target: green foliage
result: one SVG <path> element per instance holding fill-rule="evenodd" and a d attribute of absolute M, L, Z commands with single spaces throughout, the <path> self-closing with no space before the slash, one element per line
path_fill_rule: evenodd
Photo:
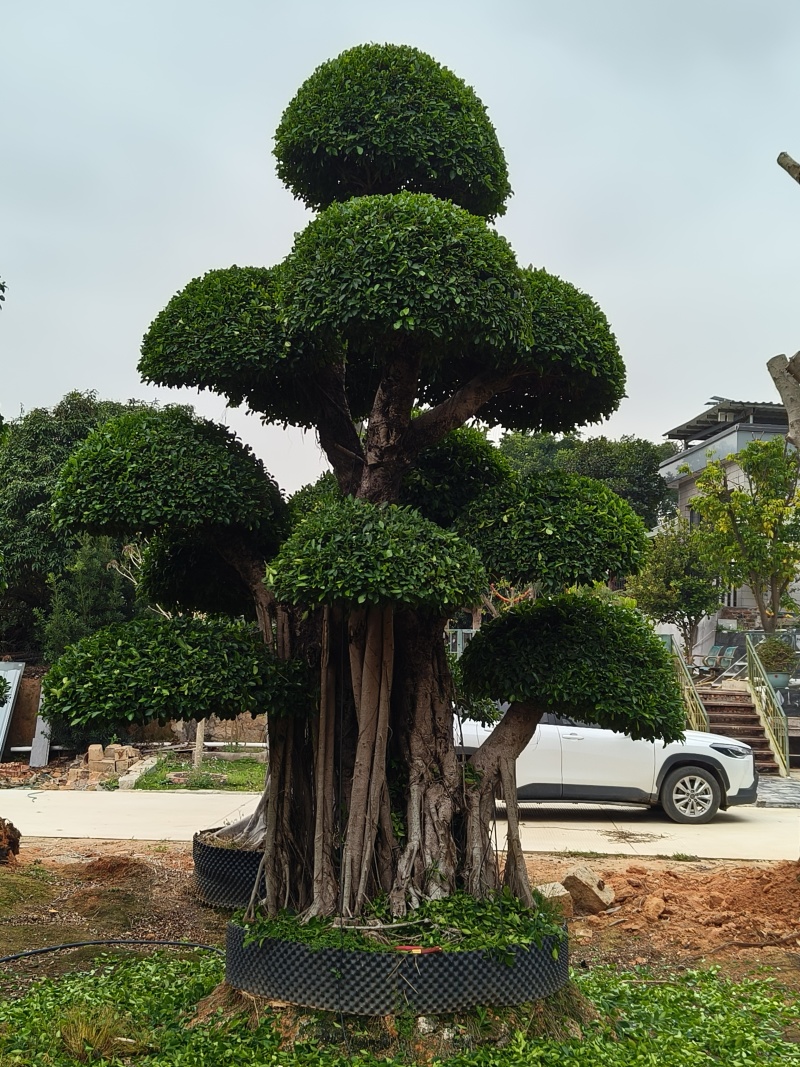
<path fill-rule="evenodd" d="M 277 661 L 252 626 L 228 620 L 143 616 L 130 622 L 108 627 L 69 647 L 44 678 L 42 715 L 49 720 L 60 720 L 74 726 L 102 725 L 105 731 L 153 721 L 188 720 L 212 715 L 228 720 L 244 712 L 306 713 L 311 707 L 311 693 L 304 665 L 298 661 Z"/>
<path fill-rule="evenodd" d="M 6 643 L 28 655 L 38 654 L 34 608 L 47 614 L 52 594 L 51 575 L 56 581 L 63 574 L 76 548 L 75 536 L 66 530 L 54 531 L 51 522 L 52 495 L 59 471 L 72 451 L 97 425 L 133 406 L 98 400 L 95 393 L 70 392 L 53 409 L 37 408 L 6 424 L 0 443 L 0 538 L 4 559 L 3 576 L 8 586 L 0 600 L 0 635 Z"/>
<path fill-rule="evenodd" d="M 623 499 L 627 501 L 649 529 L 656 525 L 659 518 L 674 510 L 673 494 L 659 471 L 659 464 L 677 451 L 672 442 L 656 444 L 628 435 L 616 441 L 600 436 L 582 441 L 572 434 L 558 438 L 551 434 L 512 432 L 503 435 L 499 447 L 516 471 L 523 475 L 558 469 L 590 477 L 602 482 Z"/>
<path fill-rule="evenodd" d="M 534 1035 L 524 1020 L 501 1048 L 490 1032 L 480 1047 L 442 1062 L 453 1067 L 653 1067 L 757 1067 L 799 1067 L 800 1047 L 789 1036 L 800 1012 L 799 999 L 768 980 L 730 981 L 712 971 L 691 970 L 653 980 L 649 972 L 599 968 L 574 976 L 578 989 L 598 1007 L 597 1015 L 584 1022 L 579 1035 L 565 1040 Z M 267 1010 L 257 1016 L 218 1014 L 187 1027 L 187 1015 L 224 979 L 224 963 L 218 955 L 196 951 L 182 959 L 159 951 L 145 959 L 99 957 L 92 970 L 39 981 L 25 990 L 19 998 L 0 1001 L 0 1058 L 5 1065 L 75 1067 L 76 1059 L 64 1044 L 63 1023 L 77 1016 L 88 1021 L 110 1016 L 116 1033 L 135 1035 L 137 1056 L 119 1051 L 108 1063 L 136 1062 L 145 1067 L 210 1067 L 230 1063 L 250 1067 L 271 1063 L 294 1067 L 347 1067 L 353 1056 L 325 1044 L 297 1042 L 292 1050 L 282 1050 L 279 1018 Z M 352 1047 L 362 1020 L 336 1016 L 335 1025 Z M 387 1062 L 384 1052 L 359 1051 L 357 1062 L 363 1067 L 380 1067 Z"/>
<path fill-rule="evenodd" d="M 566 434 L 559 436 L 551 433 L 519 431 L 509 431 L 502 434 L 498 447 L 516 473 L 524 477 L 540 474 L 558 467 L 561 452 L 573 449 L 581 444 L 576 434 Z"/>
<path fill-rule="evenodd" d="M 744 477 L 730 476 L 724 462 L 710 462 L 697 479 L 698 495 L 691 499 L 689 506 L 702 517 L 704 557 L 726 584 L 737 586 L 745 582 L 751 589 L 758 605 L 763 629 L 774 631 L 779 611 L 800 568 L 800 489 L 800 456 L 780 437 L 766 441 L 755 441 L 725 462 L 738 464 Z"/>
<path fill-rule="evenodd" d="M 35 609 L 43 657 L 47 663 L 61 656 L 67 646 L 105 626 L 125 621 L 133 616 L 135 593 L 134 586 L 109 565 L 118 555 L 118 545 L 109 538 L 82 535 L 76 550 L 60 575 L 51 575 L 48 582 L 52 594 L 49 610 Z"/>
<path fill-rule="evenodd" d="M 387 196 L 367 196 L 333 204 L 296 237 L 293 252 L 284 263 L 284 294 L 286 322 L 288 333 L 310 335 L 327 344 L 347 340 L 349 367 L 361 357 L 361 373 L 370 374 L 376 346 L 411 344 L 409 354 L 420 350 L 431 367 L 451 355 L 473 352 L 478 360 L 487 349 L 516 350 L 530 343 L 530 330 L 522 278 L 509 244 L 480 219 L 449 202 L 424 194 L 403 193 Z"/>
<path fill-rule="evenodd" d="M 683 736 L 685 712 L 668 651 L 638 612 L 584 594 L 570 594 L 520 603 L 482 626 L 460 658 L 465 685 L 473 694 L 510 702 L 531 702 L 542 708 L 551 708 L 636 738 L 678 740 Z"/>
<path fill-rule="evenodd" d="M 285 504 L 278 489 L 250 448 L 224 427 L 193 415 L 188 409 L 176 406 L 158 410 L 147 409 L 124 414 L 96 429 L 66 462 L 54 494 L 54 513 L 57 526 L 81 528 L 96 533 L 151 533 L 165 527 L 181 530 L 227 532 L 238 527 L 274 549 L 285 529 Z"/>
<path fill-rule="evenodd" d="M 162 609 L 175 613 L 183 611 L 251 618 L 255 617 L 252 593 L 246 586 L 236 569 L 221 557 L 219 551 L 220 540 L 224 545 L 225 535 L 213 530 L 205 535 L 165 532 L 150 537 L 143 553 L 138 590 L 141 599 L 151 604 L 158 604 Z"/>
<path fill-rule="evenodd" d="M 271 581 L 278 600 L 310 606 L 324 603 L 369 604 L 404 604 L 441 614 L 477 601 L 486 583 L 476 551 L 452 534 L 427 521 L 411 508 L 389 505 L 377 505 L 345 497 L 311 513 L 287 539 L 273 564 Z"/>
<path fill-rule="evenodd" d="M 580 476 L 551 471 L 536 478 L 509 480 L 481 497 L 458 525 L 459 532 L 478 549 L 491 579 L 503 579 L 515 586 L 535 582 L 545 591 L 556 592 L 576 584 L 587 584 L 614 576 L 621 577 L 638 570 L 646 549 L 646 535 L 641 521 L 628 505 L 602 484 Z"/>
<path fill-rule="evenodd" d="M 720 596 L 716 569 L 709 566 L 703 551 L 703 535 L 685 520 L 677 519 L 670 526 L 662 528 L 650 542 L 644 566 L 639 574 L 628 579 L 625 590 L 635 599 L 638 608 L 656 621 L 676 625 L 681 633 L 687 660 L 691 660 L 698 626 L 703 617 L 710 615 L 718 609 Z"/>
<path fill-rule="evenodd" d="M 319 67 L 303 84 L 287 108 L 276 133 L 274 153 L 278 161 L 278 175 L 298 199 L 315 209 L 356 196 L 412 191 L 428 193 L 453 201 L 476 215 L 491 217 L 505 212 L 504 202 L 511 193 L 503 154 L 485 109 L 471 88 L 429 56 L 412 47 L 376 44 L 353 47 Z"/>
<path fill-rule="evenodd" d="M 793 647 L 777 635 L 772 635 L 761 641 L 755 649 L 765 671 L 777 673 L 791 673 L 797 662 L 797 656 Z"/>
<path fill-rule="evenodd" d="M 526 333 L 533 343 L 516 350 L 490 350 L 474 355 L 466 352 L 459 360 L 442 361 L 435 378 L 421 388 L 419 401 L 432 404 L 442 402 L 463 383 L 493 370 L 505 380 L 503 386 L 479 411 L 481 422 L 514 430 L 562 431 L 607 417 L 617 409 L 625 391 L 625 371 L 615 338 L 602 311 L 594 301 L 571 284 L 541 269 L 520 270 L 526 319 Z"/>
<path fill-rule="evenodd" d="M 506 481 L 512 475 L 510 466 L 498 449 L 487 438 L 485 433 L 475 428 L 465 427 L 453 431 L 418 456 L 415 464 L 404 478 L 399 502 L 413 507 L 427 519 L 447 528 L 461 515 L 467 512 L 478 497 L 487 490 Z"/>
<path fill-rule="evenodd" d="M 4 705 L 7 700 L 10 693 L 10 684 L 4 673 L 0 673 L 0 705 Z"/>
<path fill-rule="evenodd" d="M 379 952 L 394 951 L 398 944 L 440 948 L 445 952 L 479 951 L 513 964 L 512 947 L 541 946 L 545 937 L 561 939 L 565 936 L 561 918 L 548 908 L 546 901 L 536 893 L 534 908 L 526 908 L 507 888 L 479 900 L 460 890 L 443 899 L 425 900 L 411 912 L 408 921 L 394 922 L 379 900 L 372 908 L 376 924 L 373 932 L 342 927 L 325 917 L 316 917 L 306 921 L 284 910 L 273 918 L 261 916 L 247 924 L 240 913 L 233 919 L 247 930 L 245 944 L 263 944 L 266 940 L 274 939 L 304 944 L 315 951 L 327 948 Z"/>
<path fill-rule="evenodd" d="M 453 688 L 453 699 L 457 714 L 461 720 L 474 721 L 484 726 L 496 724 L 500 717 L 500 712 L 497 702 L 487 697 L 473 696 L 466 688 L 462 674 L 460 658 L 447 651 L 448 662 Z"/>
<path fill-rule="evenodd" d="M 331 472 L 325 472 L 313 483 L 303 486 L 287 500 L 292 528 L 300 522 L 313 510 L 320 505 L 325 506 L 340 499 L 341 493 L 335 477 Z"/>
<path fill-rule="evenodd" d="M 169 754 L 138 778 L 134 788 L 149 791 L 174 791 L 188 789 L 210 788 L 227 791 L 263 792 L 265 783 L 266 764 L 253 759 L 242 759 L 231 761 L 209 757 L 203 758 L 199 771 L 194 770 L 192 761 Z M 188 778 L 185 784 L 168 782 L 169 775 L 187 771 Z M 212 775 L 225 775 L 227 780 L 223 783 L 215 781 Z"/>
<path fill-rule="evenodd" d="M 309 403 L 307 377 L 313 371 L 317 361 L 313 347 L 298 337 L 291 338 L 286 334 L 281 296 L 282 267 L 266 268 L 231 266 L 194 279 L 172 299 L 153 322 L 144 338 L 139 370 L 144 379 L 165 386 L 194 386 L 224 395 L 233 407 L 246 402 L 251 409 L 269 414 L 276 420 L 308 427 L 314 426 L 314 406 Z"/>
<path fill-rule="evenodd" d="M 556 459 L 560 469 L 594 478 L 602 482 L 630 504 L 649 529 L 656 525 L 660 517 L 675 509 L 671 492 L 666 481 L 659 473 L 659 464 L 676 450 L 673 443 L 657 444 L 627 434 L 616 441 L 599 436 L 578 443 L 574 449 L 562 450 Z"/>

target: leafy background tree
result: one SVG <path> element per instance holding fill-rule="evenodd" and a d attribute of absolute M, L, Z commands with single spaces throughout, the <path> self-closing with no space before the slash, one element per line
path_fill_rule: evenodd
<path fill-rule="evenodd" d="M 691 662 L 700 621 L 718 610 L 720 599 L 718 570 L 707 558 L 705 536 L 701 530 L 680 517 L 660 530 L 650 542 L 645 564 L 638 574 L 631 576 L 626 583 L 626 592 L 633 597 L 638 608 L 657 622 L 675 625 L 680 633 L 687 662 Z"/>
<path fill-rule="evenodd" d="M 130 617 L 131 603 L 103 572 L 101 561 L 109 558 L 109 542 L 95 544 L 91 539 L 79 542 L 73 533 L 54 529 L 51 522 L 52 493 L 60 470 L 74 448 L 100 423 L 124 410 L 129 405 L 99 400 L 94 393 L 72 392 L 51 409 L 37 408 L 7 423 L 0 444 L 0 535 L 7 587 L 0 598 L 0 645 L 5 653 L 28 659 L 40 657 L 43 637 L 46 643 L 53 596 L 58 592 L 60 621 L 53 621 L 55 629 L 63 626 L 65 612 L 73 614 L 70 636 L 81 636 L 77 620 L 82 619 L 91 627 L 90 616 L 99 617 L 118 611 Z M 87 607 L 87 598 L 94 602 L 90 611 Z M 95 582 L 91 593 L 87 585 L 90 581 Z M 95 565 L 88 562 L 94 553 Z"/>
<path fill-rule="evenodd" d="M 557 435 L 513 432 L 503 435 L 499 447 L 515 469 L 522 473 L 535 473 L 551 469 L 557 469 L 590 477 L 602 482 L 631 505 L 649 529 L 654 528 L 660 519 L 674 512 L 674 494 L 658 471 L 660 462 L 676 453 L 677 449 L 673 441 L 657 444 L 629 435 L 615 441 L 602 436 L 582 440 L 574 434 Z"/>
<path fill-rule="evenodd" d="M 265 908 L 272 913 L 285 901 L 306 914 L 358 913 L 380 893 L 398 916 L 423 898 L 445 896 L 461 885 L 482 896 L 500 886 L 500 864 L 487 837 L 486 804 L 501 773 L 507 775 L 544 705 L 525 699 L 486 742 L 472 771 L 456 761 L 452 727 L 453 687 L 441 636 L 448 614 L 475 601 L 483 582 L 481 528 L 461 529 L 464 510 L 489 519 L 480 495 L 514 479 L 484 440 L 461 429 L 475 420 L 510 430 L 563 433 L 611 414 L 624 394 L 624 368 L 609 322 L 590 296 L 542 269 L 520 269 L 510 247 L 485 221 L 501 214 L 510 191 L 503 155 L 482 103 L 456 76 L 413 47 L 369 45 L 351 49 L 315 70 L 290 102 L 275 139 L 279 173 L 294 195 L 319 211 L 278 266 L 217 269 L 188 283 L 157 316 L 143 342 L 140 371 L 149 382 L 209 389 L 273 422 L 315 428 L 336 482 L 305 491 L 306 506 L 289 507 L 289 539 L 272 480 L 216 429 L 166 419 L 142 434 L 127 417 L 94 435 L 67 467 L 57 498 L 62 522 L 100 532 L 123 524 L 180 551 L 187 582 L 172 586 L 176 599 L 191 595 L 192 576 L 219 584 L 221 560 L 262 603 L 260 629 L 281 659 L 300 658 L 317 672 L 319 697 L 314 715 L 268 715 L 271 768 L 258 819 L 229 833 L 264 848 Z M 592 580 L 638 565 L 644 529 L 627 506 L 591 482 L 588 496 L 601 502 L 591 522 L 584 481 L 577 477 L 575 492 L 555 494 L 552 506 L 517 488 L 537 522 L 510 522 L 504 549 L 496 535 L 491 568 L 531 581 L 550 573 L 553 591 L 578 574 Z M 231 509 L 220 507 L 220 478 L 205 478 L 195 455 L 211 442 L 227 456 Z M 674 737 L 680 727 L 672 705 L 645 730 Z M 651 688 L 651 661 L 643 673 L 627 672 L 634 697 Z M 530 892 L 525 871 L 511 863 L 509 882 L 522 897 Z M 513 541 L 522 535 L 538 546 L 523 569 Z M 570 538 L 554 537 L 547 527 L 571 529 Z"/>
<path fill-rule="evenodd" d="M 762 628 L 769 633 L 775 632 L 781 607 L 797 608 L 788 593 L 800 570 L 800 522 L 798 481 L 800 477 L 800 456 L 783 438 L 774 438 L 768 441 L 754 441 L 733 457 L 709 463 L 697 479 L 698 494 L 690 500 L 690 507 L 701 516 L 702 546 L 707 562 L 728 586 L 748 585 L 756 601 Z M 729 463 L 735 463 L 743 473 L 734 478 L 729 473 Z"/>

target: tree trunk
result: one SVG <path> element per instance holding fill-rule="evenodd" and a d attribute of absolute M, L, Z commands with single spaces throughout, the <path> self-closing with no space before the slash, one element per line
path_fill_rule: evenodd
<path fill-rule="evenodd" d="M 531 891 L 518 836 L 518 807 L 514 764 L 518 756 L 531 739 L 544 711 L 533 703 L 513 703 L 490 735 L 468 762 L 465 783 L 466 809 L 466 849 L 464 874 L 467 891 L 473 896 L 482 897 L 498 888 L 500 880 L 497 859 L 491 836 L 491 827 L 495 793 L 500 785 L 503 789 L 508 821 L 508 856 L 505 880 L 522 899 L 528 899 Z"/>
<path fill-rule="evenodd" d="M 796 448 L 800 448 L 800 352 L 796 352 L 789 360 L 785 355 L 776 355 L 767 362 L 767 369 L 775 384 L 787 412 L 789 427 L 787 439 Z"/>
<path fill-rule="evenodd" d="M 393 612 L 391 607 L 372 606 L 356 617 L 350 644 L 350 658 L 358 731 L 358 735 L 342 861 L 341 911 L 343 915 L 359 915 L 371 887 L 372 867 L 384 790 L 386 786 L 386 757 L 394 655 Z"/>
<path fill-rule="evenodd" d="M 335 914 L 338 898 L 338 882 L 333 863 L 335 800 L 334 763 L 336 676 L 331 657 L 331 608 L 325 607 L 323 611 L 320 675 L 320 694 L 319 715 L 313 737 L 314 747 L 314 795 L 315 805 L 313 897 L 307 916 Z"/>
<path fill-rule="evenodd" d="M 453 738 L 452 688 L 443 639 L 445 619 L 419 616 L 406 611 L 398 616 L 398 680 L 393 707 L 392 729 L 397 753 L 403 766 L 406 795 L 404 808 L 399 808 L 405 823 L 405 841 L 397 863 L 390 895 L 391 913 L 401 916 L 424 897 L 444 897 L 456 888 L 458 860 L 453 832 L 454 816 L 461 808 L 461 773 L 456 759 Z"/>
<path fill-rule="evenodd" d="M 778 165 L 783 169 L 796 181 L 800 182 L 800 166 L 787 152 L 781 152 L 777 158 Z"/>

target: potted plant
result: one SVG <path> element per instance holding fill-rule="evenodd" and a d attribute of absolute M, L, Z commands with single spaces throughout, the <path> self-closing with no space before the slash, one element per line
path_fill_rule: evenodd
<path fill-rule="evenodd" d="M 766 638 L 757 646 L 756 652 L 769 680 L 774 688 L 783 688 L 787 686 L 796 661 L 796 654 L 793 648 L 781 638 L 773 635 Z"/>

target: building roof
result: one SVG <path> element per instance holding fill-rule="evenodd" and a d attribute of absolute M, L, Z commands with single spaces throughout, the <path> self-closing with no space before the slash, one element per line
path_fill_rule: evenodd
<path fill-rule="evenodd" d="M 746 423 L 788 431 L 788 418 L 783 404 L 770 402 L 739 401 L 713 396 L 705 410 L 695 417 L 665 433 L 666 438 L 682 441 L 685 447 L 692 443 L 701 442 L 719 433 L 724 429 L 726 424 Z"/>

